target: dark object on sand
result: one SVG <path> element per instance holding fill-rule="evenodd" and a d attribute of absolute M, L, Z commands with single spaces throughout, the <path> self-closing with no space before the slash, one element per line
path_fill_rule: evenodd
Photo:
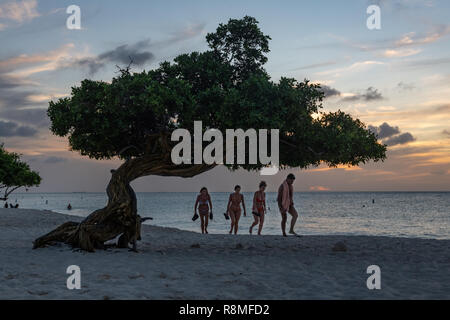
<path fill-rule="evenodd" d="M 224 213 L 225 219 L 228 220 L 230 219 L 229 215 L 227 214 L 229 213 Z"/>
<path fill-rule="evenodd" d="M 199 217 L 200 216 L 196 213 L 195 213 L 192 219 L 192 221 L 196 221 Z"/>
<path fill-rule="evenodd" d="M 69 204 L 67 207 L 67 210 L 72 210 L 72 207 L 70 203 Z"/>
<path fill-rule="evenodd" d="M 213 214 L 214 213 L 210 212 L 210 220 L 213 220 Z"/>
<path fill-rule="evenodd" d="M 4 208 L 8 208 L 8 204 L 9 203 L 5 202 Z"/>
<path fill-rule="evenodd" d="M 10 208 L 14 208 L 13 204 L 11 202 L 9 205 Z"/>
<path fill-rule="evenodd" d="M 19 204 L 17 204 L 13 207 L 15 208 L 19 208 Z"/>
<path fill-rule="evenodd" d="M 344 242 L 340 242 L 342 241 L 338 242 L 337 242 L 332 249 L 332 251 L 337 252 L 345 252 L 347 251 L 347 247 Z"/>

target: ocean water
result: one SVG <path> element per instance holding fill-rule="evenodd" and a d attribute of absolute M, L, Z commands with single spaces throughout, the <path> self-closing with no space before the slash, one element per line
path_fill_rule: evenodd
<path fill-rule="evenodd" d="M 443 239 L 450 239 L 450 192 L 307 192 L 296 192 L 294 198 L 295 205 L 300 216 L 296 226 L 296 231 L 301 234 L 310 235 L 370 235 Z M 199 232 L 200 228 L 199 220 L 192 222 L 193 208 L 197 193 L 137 193 L 138 203 L 138 213 L 142 216 L 152 216 L 154 220 L 145 222 L 149 224 Z M 105 193 L 16 193 L 8 201 L 21 204 L 19 208 L 44 209 L 66 214 L 85 216 L 91 212 L 104 206 L 108 200 Z M 211 233 L 226 233 L 229 229 L 229 222 L 223 217 L 226 207 L 229 193 L 211 193 L 213 205 L 214 220 L 210 222 L 208 230 Z M 276 193 L 266 193 L 268 209 L 263 234 L 281 235 L 280 223 L 281 219 L 276 202 Z M 246 234 L 252 221 L 251 208 L 253 193 L 244 193 L 248 216 L 242 217 L 240 223 L 240 233 Z M 74 209 L 69 212 L 66 208 L 69 202 Z"/>

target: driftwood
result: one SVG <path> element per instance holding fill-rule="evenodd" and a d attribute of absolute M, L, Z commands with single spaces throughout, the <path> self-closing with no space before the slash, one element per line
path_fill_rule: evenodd
<path fill-rule="evenodd" d="M 107 188 L 108 203 L 106 207 L 93 212 L 81 222 L 67 222 L 45 235 L 36 239 L 33 243 L 34 249 L 61 242 L 68 244 L 73 247 L 92 252 L 96 249 L 105 249 L 105 243 L 119 236 L 117 246 L 125 249 L 131 243 L 136 251 L 136 241 L 141 238 L 141 223 L 148 219 L 140 217 L 137 213 L 137 205 L 136 196 L 130 185 L 131 182 L 140 177 L 151 175 L 187 177 L 192 177 L 211 169 L 215 165 L 175 165 L 166 156 L 155 155 L 139 157 L 127 160 L 116 170 L 111 170 L 112 176 Z"/>

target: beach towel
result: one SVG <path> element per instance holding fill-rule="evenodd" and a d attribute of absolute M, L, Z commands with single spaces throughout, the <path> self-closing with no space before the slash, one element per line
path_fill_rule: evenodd
<path fill-rule="evenodd" d="M 290 192 L 290 187 L 286 180 L 283 184 L 282 203 L 282 208 L 285 210 L 289 210 L 290 204 L 291 206 Z"/>

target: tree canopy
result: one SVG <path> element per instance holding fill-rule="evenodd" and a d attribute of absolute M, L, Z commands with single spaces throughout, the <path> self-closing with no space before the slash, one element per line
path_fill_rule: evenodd
<path fill-rule="evenodd" d="M 216 31 L 205 36 L 211 50 L 179 55 L 171 62 L 164 61 L 154 70 L 133 73 L 128 69 L 123 69 L 111 82 L 84 80 L 79 86 L 73 87 L 71 96 L 50 103 L 48 114 L 51 120 L 51 131 L 56 135 L 68 138 L 71 149 L 94 159 L 108 159 L 116 157 L 127 159 L 165 153 L 169 150 L 161 147 L 161 136 L 166 136 L 176 128 L 192 129 L 194 121 L 202 121 L 205 129 L 214 128 L 221 130 L 232 128 L 280 129 L 280 166 L 305 168 L 311 165 L 318 165 L 323 162 L 331 166 L 344 165 L 356 165 L 372 160 L 377 161 L 385 159 L 386 147 L 378 142 L 376 135 L 367 129 L 364 123 L 341 111 L 326 113 L 321 110 L 324 96 L 320 85 L 285 77 L 276 82 L 272 80 L 264 68 L 269 50 L 270 37 L 262 33 L 255 18 L 246 16 L 242 19 L 230 19 L 227 24 L 220 24 Z M 239 165 L 232 168 L 256 169 L 262 166 Z"/>
<path fill-rule="evenodd" d="M 31 170 L 28 164 L 20 160 L 20 155 L 5 150 L 3 144 L 0 144 L 0 192 L 3 194 L 0 199 L 6 201 L 11 193 L 22 187 L 38 186 L 41 182 L 41 178 L 37 172 Z"/>
<path fill-rule="evenodd" d="M 385 159 L 386 146 L 379 144 L 375 135 L 360 121 L 341 111 L 326 113 L 321 110 L 324 95 L 319 85 L 286 77 L 274 82 L 264 68 L 269 50 L 269 36 L 263 34 L 254 18 L 246 16 L 242 19 L 232 19 L 226 24 L 220 24 L 217 31 L 206 36 L 210 50 L 179 55 L 171 62 L 165 61 L 153 70 L 133 73 L 127 67 L 109 82 L 84 79 L 79 86 L 73 87 L 71 96 L 49 104 L 48 112 L 51 122 L 51 131 L 59 136 L 68 138 L 71 149 L 94 159 L 109 159 L 117 157 L 126 161 L 112 173 L 107 189 L 108 203 L 106 207 L 93 212 L 80 223 L 68 222 L 34 241 L 34 249 L 59 241 L 90 251 L 96 248 L 104 248 L 104 243 L 119 236 L 118 247 L 125 247 L 139 239 L 141 219 L 137 213 L 136 196 L 129 183 L 140 177 L 151 175 L 191 177 L 214 168 L 216 164 L 174 164 L 171 160 L 171 152 L 176 144 L 170 139 L 174 129 L 188 129 L 192 134 L 195 121 L 202 121 L 202 130 L 217 129 L 224 133 L 226 129 L 279 129 L 279 167 L 297 167 L 304 168 L 324 162 L 331 166 L 344 164 L 355 165 L 372 160 L 377 161 Z M 242 168 L 248 170 L 260 169 L 264 164 L 228 164 L 229 169 Z"/>

